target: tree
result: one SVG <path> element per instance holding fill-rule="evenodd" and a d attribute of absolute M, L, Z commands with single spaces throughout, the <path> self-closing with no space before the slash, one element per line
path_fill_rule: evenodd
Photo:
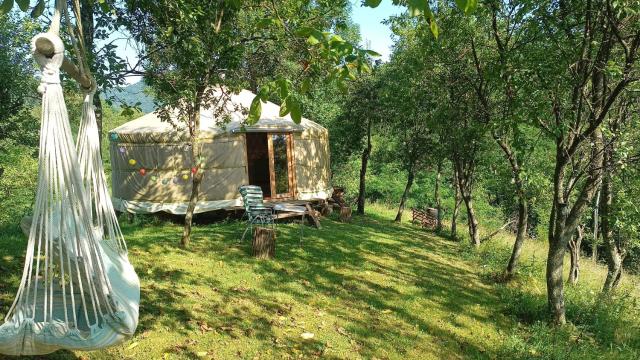
<path fill-rule="evenodd" d="M 380 112 L 388 128 L 388 135 L 396 141 L 395 158 L 400 160 L 407 175 L 406 185 L 399 204 L 395 221 L 400 223 L 405 206 L 418 171 L 426 167 L 429 157 L 434 154 L 437 142 L 437 135 L 432 131 L 436 99 L 433 95 L 424 93 L 424 89 L 429 82 L 429 76 L 433 74 L 434 68 L 415 55 L 417 51 L 415 42 L 412 42 L 410 36 L 397 42 L 390 63 L 383 66 L 380 76 L 383 89 L 380 93 Z"/>
<path fill-rule="evenodd" d="M 603 287 L 603 292 L 610 292 L 619 286 L 623 271 L 623 263 L 629 251 L 638 246 L 640 211 L 635 204 L 640 188 L 640 184 L 637 180 L 638 170 L 637 164 L 639 160 L 638 154 L 634 154 L 640 145 L 637 130 L 640 120 L 637 114 L 638 108 L 638 95 L 633 93 L 628 93 L 622 99 L 621 104 L 607 121 L 603 137 L 605 141 L 603 168 L 602 199 L 599 205 L 602 218 L 601 228 L 604 245 L 608 271 Z"/>
<path fill-rule="evenodd" d="M 149 1 L 129 0 L 127 4 L 128 28 L 138 42 L 144 44 L 142 58 L 147 59 L 145 65 L 145 79 L 155 91 L 161 117 L 167 121 L 178 118 L 177 126 L 183 126 L 187 129 L 192 163 L 191 194 L 185 218 L 185 226 L 181 242 L 183 246 L 188 246 L 190 240 L 192 220 L 203 176 L 199 169 L 201 161 L 201 147 L 198 141 L 200 128 L 200 110 L 203 105 L 212 108 L 217 118 L 224 118 L 229 92 L 239 90 L 248 80 L 265 79 L 266 75 L 254 74 L 245 77 L 246 60 L 251 57 L 249 52 L 269 42 L 274 48 L 289 47 L 288 53 L 300 60 L 294 76 L 279 76 L 272 80 L 265 80 L 257 89 L 257 95 L 250 106 L 247 124 L 255 123 L 260 117 L 262 102 L 275 98 L 282 102 L 281 116 L 291 115 L 294 121 L 300 122 L 302 115 L 301 97 L 310 87 L 309 78 L 316 76 L 327 77 L 341 84 L 369 68 L 365 57 L 375 53 L 356 48 L 338 35 L 320 29 L 332 28 L 335 14 L 346 11 L 347 2 L 271 1 L 227 1 L 205 4 L 198 1 Z"/>
<path fill-rule="evenodd" d="M 555 324 L 566 323 L 563 284 L 563 268 L 564 256 L 569 240 L 574 234 L 602 179 L 603 149 L 602 124 L 616 105 L 620 94 L 638 79 L 635 65 L 640 38 L 637 3 L 634 10 L 621 3 L 614 3 L 607 0 L 595 0 L 586 2 L 562 1 L 557 8 L 546 1 L 537 5 L 530 11 L 535 17 L 526 25 L 538 40 L 527 45 L 527 71 L 532 75 L 531 82 L 534 87 L 545 92 L 544 107 L 549 110 L 545 118 L 539 117 L 539 126 L 553 138 L 555 143 L 555 159 L 553 199 L 548 232 L 549 248 L 546 273 L 547 281 L 548 305 Z"/>
<path fill-rule="evenodd" d="M 510 1 L 506 2 L 489 2 L 487 8 L 478 12 L 477 27 L 483 30 L 476 32 L 476 36 L 471 39 L 471 50 L 477 75 L 471 85 L 474 87 L 483 111 L 484 121 L 491 126 L 491 136 L 502 152 L 511 172 L 511 181 L 513 185 L 517 206 L 516 235 L 512 252 L 505 271 L 506 279 L 512 278 L 516 270 L 524 242 L 527 236 L 529 212 L 529 195 L 525 159 L 529 159 L 539 137 L 531 137 L 530 127 L 538 113 L 530 113 L 531 109 L 537 109 L 532 104 L 529 88 L 526 86 L 527 76 L 519 62 L 526 56 L 523 45 L 532 41 L 524 24 L 528 21 L 526 15 L 529 9 L 525 2 Z"/>
<path fill-rule="evenodd" d="M 396 97 L 397 106 L 387 105 L 389 109 L 402 109 L 397 118 L 401 119 L 400 128 L 408 129 L 414 138 L 406 138 L 404 143 L 420 149 L 420 154 L 434 160 L 432 165 L 436 165 L 442 159 L 450 158 L 455 170 L 455 185 L 466 208 L 471 242 L 476 246 L 480 245 L 479 224 L 473 201 L 473 193 L 479 156 L 486 147 L 485 140 L 486 124 L 483 120 L 477 98 L 470 81 L 475 73 L 471 57 L 467 56 L 469 40 L 474 31 L 472 23 L 465 18 L 458 16 L 455 9 L 444 6 L 438 7 L 437 17 L 449 31 L 440 35 L 438 39 L 433 38 L 430 23 L 421 22 L 406 16 L 395 19 L 392 23 L 393 30 L 400 38 L 394 50 L 394 56 L 403 66 L 395 77 L 395 83 L 405 84 L 402 91 L 397 89 L 388 91 Z M 406 155 L 412 155 L 410 151 L 405 151 Z M 411 125 L 410 121 L 416 121 L 415 125 Z M 408 176 L 408 186 L 412 177 Z M 451 226 L 455 229 L 456 220 Z M 408 93 L 407 97 L 403 97 L 403 93 Z M 457 210 L 452 213 L 457 217 Z"/>
<path fill-rule="evenodd" d="M 36 90 L 37 83 L 34 77 L 35 70 L 31 62 L 30 47 L 30 38 L 39 31 L 39 26 L 33 21 L 27 18 L 19 18 L 13 14 L 0 14 L 0 48 L 7 50 L 0 52 L 0 78 L 4 79 L 0 83 L 0 151 L 9 151 L 14 145 L 18 144 L 35 147 L 38 142 L 38 124 L 29 113 L 30 108 L 35 104 L 38 98 Z"/>
<path fill-rule="evenodd" d="M 338 149 L 337 153 L 332 154 L 334 161 L 346 160 L 350 155 L 356 152 L 360 152 L 360 164 L 357 203 L 356 213 L 363 215 L 365 211 L 366 195 L 366 178 L 369 162 L 373 148 L 372 139 L 374 128 L 378 131 L 384 126 L 382 113 L 384 104 L 381 100 L 381 90 L 382 82 L 379 70 L 374 70 L 373 74 L 359 77 L 350 88 L 346 100 L 342 106 L 342 112 L 337 119 L 337 123 L 332 126 L 332 147 Z"/>

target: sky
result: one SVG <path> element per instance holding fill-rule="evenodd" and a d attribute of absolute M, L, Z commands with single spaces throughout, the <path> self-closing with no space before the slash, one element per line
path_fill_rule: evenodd
<path fill-rule="evenodd" d="M 353 12 L 352 18 L 360 27 L 361 36 L 363 40 L 361 46 L 366 47 L 379 53 L 382 61 L 388 61 L 391 53 L 392 39 L 392 35 L 391 31 L 387 25 L 382 24 L 382 21 L 392 16 L 402 13 L 403 9 L 400 7 L 392 5 L 391 0 L 384 0 L 378 7 L 374 9 L 367 7 L 361 6 L 361 0 L 351 0 Z M 136 51 L 132 44 L 128 44 L 125 40 L 118 40 L 114 43 L 118 46 L 116 54 L 125 59 L 131 64 L 135 64 L 137 60 Z M 127 77 L 127 83 L 132 84 L 136 83 L 142 79 L 138 76 Z M 114 37 L 123 35 L 115 33 Z M 108 41 L 114 40 L 110 38 Z"/>
<path fill-rule="evenodd" d="M 382 21 L 392 16 L 402 13 L 403 9 L 400 7 L 392 5 L 391 0 L 384 0 L 376 9 L 361 6 L 361 0 L 351 0 L 353 5 L 353 12 L 352 17 L 355 23 L 360 24 L 360 30 L 363 41 L 363 46 L 367 46 L 371 49 L 381 54 L 381 60 L 388 61 L 391 53 L 391 47 L 393 43 L 391 37 L 392 33 L 387 25 L 382 24 Z"/>

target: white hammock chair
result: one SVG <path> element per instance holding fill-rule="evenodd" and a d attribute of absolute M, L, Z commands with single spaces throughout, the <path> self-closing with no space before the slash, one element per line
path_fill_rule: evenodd
<path fill-rule="evenodd" d="M 100 154 L 98 130 L 93 105 L 94 88 L 86 93 L 76 153 L 73 142 L 61 85 L 59 71 L 64 58 L 64 45 L 57 33 L 60 15 L 66 2 L 58 0 L 52 30 L 57 19 L 56 31 L 37 35 L 32 42 L 34 57 L 43 70 L 39 91 L 42 95 L 42 111 L 39 158 L 38 184 L 22 279 L 14 302 L 0 328 L 0 353 L 8 355 L 43 355 L 60 349 L 79 350 L 96 350 L 121 343 L 132 336 L 137 326 L 140 295 L 139 279 L 128 260 L 126 246 L 108 192 Z M 53 50 L 53 56 L 49 57 L 38 52 L 36 44 L 47 43 Z"/>

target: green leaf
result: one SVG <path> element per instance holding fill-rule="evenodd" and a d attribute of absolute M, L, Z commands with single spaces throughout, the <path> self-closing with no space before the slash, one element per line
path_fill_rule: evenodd
<path fill-rule="evenodd" d="M 315 37 L 314 35 L 310 35 L 307 40 L 307 44 L 308 43 L 311 45 L 316 45 L 321 42 L 320 41 L 320 40 Z"/>
<path fill-rule="evenodd" d="M 409 12 L 410 16 L 419 16 L 422 14 L 426 13 L 426 12 L 429 8 L 427 0 L 407 0 L 407 5 Z"/>
<path fill-rule="evenodd" d="M 281 99 L 286 99 L 289 95 L 289 83 L 283 78 L 281 78 L 275 81 L 278 87 L 278 94 Z"/>
<path fill-rule="evenodd" d="M 364 0 L 364 5 L 368 7 L 375 8 L 379 6 L 382 0 Z"/>
<path fill-rule="evenodd" d="M 25 12 L 29 9 L 30 1 L 31 0 L 15 0 L 15 1 L 18 5 L 21 11 Z"/>
<path fill-rule="evenodd" d="M 456 3 L 459 8 L 464 11 L 464 13 L 468 15 L 469 14 L 473 13 L 477 7 L 479 1 L 475 0 L 456 0 Z"/>
<path fill-rule="evenodd" d="M 283 27 L 283 23 L 278 19 L 272 18 L 265 18 L 263 19 L 262 19 L 256 24 L 257 28 L 262 29 L 268 28 L 274 26 Z"/>
<path fill-rule="evenodd" d="M 430 27 L 430 29 L 435 38 L 437 39 L 439 35 L 439 28 L 436 21 L 435 17 L 432 11 L 428 10 L 425 14 L 429 23 Z"/>
<path fill-rule="evenodd" d="M 302 83 L 300 91 L 303 94 L 307 94 L 311 87 L 311 83 L 309 78 L 305 78 Z"/>
<path fill-rule="evenodd" d="M 108 2 L 105 0 L 98 0 L 99 5 L 104 13 L 109 13 L 110 9 Z"/>
<path fill-rule="evenodd" d="M 6 14 L 10 12 L 13 6 L 14 2 L 13 0 L 4 0 L 2 3 L 1 7 L 0 5 L 0 13 L 2 13 Z"/>
<path fill-rule="evenodd" d="M 294 33 L 298 36 L 302 37 L 306 37 L 310 36 L 314 29 L 309 27 L 301 27 Z"/>
<path fill-rule="evenodd" d="M 286 115 L 290 113 L 290 101 L 291 97 L 287 97 L 283 102 L 280 108 L 279 115 L 281 117 L 285 117 Z"/>
<path fill-rule="evenodd" d="M 296 100 L 292 98 L 288 98 L 290 99 L 288 102 L 288 107 L 290 111 L 290 115 L 292 119 L 296 124 L 300 124 L 300 123 L 302 119 L 302 115 L 301 104 Z"/>
<path fill-rule="evenodd" d="M 373 57 L 381 57 L 381 54 L 380 54 L 375 51 L 371 50 L 367 49 L 369 50 L 365 50 L 366 54 L 367 54 Z"/>
<path fill-rule="evenodd" d="M 247 120 L 248 125 L 253 125 L 259 121 L 261 115 L 262 109 L 261 100 L 259 96 L 256 96 L 253 100 L 250 106 L 249 114 Z"/>
<path fill-rule="evenodd" d="M 45 9 L 45 5 L 44 0 L 39 0 L 37 4 L 33 9 L 30 15 L 33 19 L 40 17 L 43 13 Z"/>

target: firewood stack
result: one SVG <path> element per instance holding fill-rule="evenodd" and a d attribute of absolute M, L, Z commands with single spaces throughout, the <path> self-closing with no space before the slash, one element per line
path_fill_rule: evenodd
<path fill-rule="evenodd" d="M 339 209 L 340 213 L 340 221 L 344 222 L 348 222 L 351 220 L 351 216 L 352 212 L 351 207 L 347 203 L 344 198 L 345 192 L 344 188 L 340 187 L 334 187 L 332 197 L 328 202 L 332 203 L 334 208 Z"/>

